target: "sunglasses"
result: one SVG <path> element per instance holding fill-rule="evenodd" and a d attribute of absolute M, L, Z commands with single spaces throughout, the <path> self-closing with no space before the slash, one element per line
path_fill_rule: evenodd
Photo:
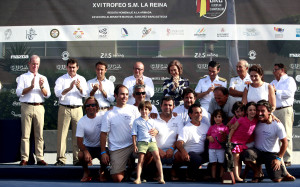
<path fill-rule="evenodd" d="M 96 104 L 86 104 L 85 106 L 86 108 L 91 107 L 96 107 Z"/>
<path fill-rule="evenodd" d="M 136 92 L 135 95 L 145 95 L 147 93 L 145 92 Z"/>

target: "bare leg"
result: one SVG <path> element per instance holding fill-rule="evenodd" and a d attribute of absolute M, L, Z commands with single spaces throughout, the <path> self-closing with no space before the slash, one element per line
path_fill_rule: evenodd
<path fill-rule="evenodd" d="M 163 173 L 162 164 L 160 159 L 159 152 L 157 151 L 153 151 L 152 153 L 154 161 L 155 161 L 158 172 L 160 178 L 158 182 L 162 184 L 165 184 Z"/>
<path fill-rule="evenodd" d="M 136 184 L 141 184 L 141 177 L 142 167 L 144 162 L 144 158 L 145 154 L 143 153 L 139 153 L 139 155 L 137 167 L 137 177 L 135 181 L 133 182 Z"/>
<path fill-rule="evenodd" d="M 224 168 L 222 164 L 220 166 L 220 178 L 222 178 L 224 173 Z"/>
<path fill-rule="evenodd" d="M 211 175 L 213 179 L 216 179 L 216 176 L 217 164 L 216 162 L 212 163 L 211 164 Z"/>
<path fill-rule="evenodd" d="M 240 175 L 240 168 L 239 164 L 240 166 L 239 155 L 238 153 L 233 153 L 234 165 L 233 174 L 234 172 L 235 180 L 238 181 L 243 181 L 243 179 L 241 179 L 239 175 Z"/>
<path fill-rule="evenodd" d="M 122 181 L 124 177 L 124 172 L 120 172 L 122 173 L 112 174 L 111 176 L 114 182 L 118 182 L 118 183 Z"/>

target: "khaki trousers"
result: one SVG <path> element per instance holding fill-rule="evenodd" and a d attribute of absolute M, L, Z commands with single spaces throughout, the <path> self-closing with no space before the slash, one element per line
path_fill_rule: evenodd
<path fill-rule="evenodd" d="M 35 154 L 38 162 L 39 161 L 44 160 L 44 156 L 43 149 L 44 145 L 43 134 L 44 120 L 44 116 L 45 110 L 43 105 L 33 106 L 35 105 L 30 105 L 25 103 L 21 103 L 21 127 L 22 131 L 21 144 L 21 160 L 29 161 L 28 160 L 29 156 L 29 152 L 30 142 L 29 143 L 32 124 L 34 129 L 35 147 Z"/>
<path fill-rule="evenodd" d="M 293 124 L 294 120 L 293 107 L 289 107 L 278 110 L 275 110 L 273 113 L 283 124 L 285 128 L 287 136 L 288 144 L 288 146 L 283 158 L 285 162 L 291 162 L 291 160 L 293 149 L 292 134 L 293 136 Z"/>
<path fill-rule="evenodd" d="M 66 163 L 66 157 L 65 157 L 67 141 L 67 137 L 70 124 L 71 122 L 72 130 L 72 135 L 73 155 L 73 164 L 76 164 L 78 161 L 78 155 L 79 149 L 77 145 L 76 131 L 77 127 L 77 123 L 79 120 L 83 115 L 82 107 L 74 108 L 70 108 L 63 106 L 60 105 L 59 108 L 58 112 L 57 141 L 57 161 L 62 161 L 60 162 Z"/>

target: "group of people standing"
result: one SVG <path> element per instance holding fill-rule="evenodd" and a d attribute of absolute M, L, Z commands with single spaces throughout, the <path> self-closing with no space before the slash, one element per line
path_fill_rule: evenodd
<path fill-rule="evenodd" d="M 284 64 L 275 64 L 273 71 L 275 79 L 271 84 L 263 82 L 263 71 L 260 66 L 254 65 L 249 68 L 247 61 L 241 59 L 236 66 L 238 77 L 232 77 L 228 91 L 226 79 L 219 77 L 220 64 L 214 61 L 208 63 L 208 75 L 201 78 L 195 90 L 189 88 L 189 81 L 181 77 L 183 70 L 181 63 L 177 60 L 170 62 L 167 69 L 172 78 L 163 82 L 163 97 L 160 104 L 161 112 L 159 113 L 156 107 L 149 102 L 154 93 L 154 85 L 150 77 L 143 76 L 144 68 L 143 62 L 136 62 L 133 67 L 133 75 L 125 78 L 123 84 L 114 86 L 112 82 L 106 79 L 107 63 L 99 61 L 95 64 L 96 78 L 86 81 L 84 77 L 77 74 L 79 65 L 76 59 L 68 59 L 67 64 L 67 73 L 58 78 L 55 83 L 54 91 L 59 100 L 59 104 L 57 128 L 57 159 L 56 166 L 63 166 L 66 162 L 66 142 L 69 125 L 72 124 L 73 158 L 73 164 L 83 166 L 84 172 L 81 182 L 87 182 L 92 180 L 88 168 L 94 158 L 98 158 L 101 162 L 99 181 L 107 180 L 105 173 L 107 166 L 110 165 L 110 174 L 113 181 L 120 182 L 125 178 L 125 170 L 131 171 L 135 170 L 134 159 L 138 156 L 137 177 L 134 183 L 138 184 L 142 182 L 141 177 L 142 167 L 154 162 L 158 170 L 157 182 L 164 184 L 162 164 L 172 164 L 172 180 L 178 180 L 177 169 L 183 165 L 188 165 L 188 171 L 187 179 L 195 179 L 195 174 L 201 165 L 209 160 L 211 164 L 212 178 L 216 180 L 217 163 L 224 163 L 224 151 L 219 143 L 224 135 L 229 135 L 229 139 L 234 143 L 239 144 L 233 149 L 235 166 L 234 173 L 237 181 L 245 181 L 240 177 L 241 165 L 241 159 L 255 171 L 253 182 L 258 182 L 262 177 L 261 171 L 258 165 L 265 162 L 269 176 L 273 181 L 290 180 L 294 179 L 286 170 L 284 165 L 290 165 L 292 152 L 293 101 L 296 88 L 296 84 L 293 78 L 288 76 Z M 20 98 L 21 106 L 22 135 L 21 142 L 21 166 L 28 165 L 30 132 L 33 124 L 35 137 L 35 153 L 38 165 L 47 165 L 43 156 L 44 101 L 51 96 L 49 84 L 46 77 L 38 73 L 40 58 L 36 55 L 32 55 L 28 64 L 29 71 L 20 76 L 16 92 Z M 207 159 L 205 143 L 207 139 L 209 143 L 209 159 Z M 195 104 L 197 98 L 201 104 Z M 83 116 L 82 105 L 86 115 Z M 87 98 L 83 104 L 82 98 Z M 283 172 L 278 174 L 274 170 Z M 110 105 L 115 101 L 115 106 Z M 139 154 L 134 157 L 134 152 Z"/>

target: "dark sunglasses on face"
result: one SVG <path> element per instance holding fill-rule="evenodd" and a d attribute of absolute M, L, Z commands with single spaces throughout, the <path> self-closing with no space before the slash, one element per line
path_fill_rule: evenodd
<path fill-rule="evenodd" d="M 147 93 L 145 92 L 137 92 L 134 94 L 139 95 L 145 95 Z"/>
<path fill-rule="evenodd" d="M 91 107 L 96 107 L 96 104 L 86 104 L 85 106 L 86 108 Z"/>

